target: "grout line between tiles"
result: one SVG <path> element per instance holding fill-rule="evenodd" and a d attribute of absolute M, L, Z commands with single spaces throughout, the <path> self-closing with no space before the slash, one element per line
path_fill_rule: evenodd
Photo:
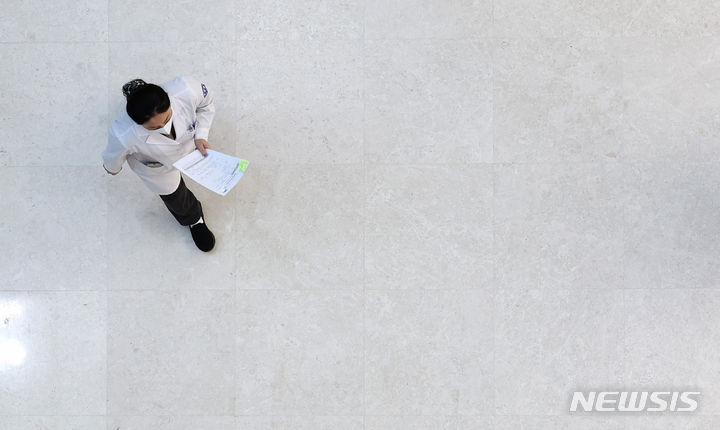
<path fill-rule="evenodd" d="M 84 41 L 77 41 L 69 40 L 67 41 L 6 41 L 0 42 L 0 45 L 59 45 L 82 44 L 106 44 L 109 42 L 106 40 Z"/>
<path fill-rule="evenodd" d="M 238 291 L 236 287 L 233 291 L 233 317 L 232 319 L 233 323 L 232 328 L 233 326 L 232 334 L 233 348 L 232 355 L 233 359 L 232 363 L 233 367 L 233 388 L 231 409 L 232 411 L 232 415 L 237 421 L 237 389 L 239 376 L 238 371 L 239 364 L 238 359 L 238 334 L 239 330 L 238 319 Z"/>
<path fill-rule="evenodd" d="M 377 162 L 372 163 L 373 166 L 388 167 L 417 167 L 458 166 L 460 167 L 506 165 L 595 165 L 604 163 L 609 164 L 630 164 L 666 163 L 673 161 L 661 158 L 648 160 L 636 159 L 620 159 L 610 158 L 604 159 L 600 158 L 595 160 L 561 160 L 539 161 L 504 161 L 482 162 L 419 162 L 411 163 Z M 364 167 L 367 164 L 362 160 L 358 162 L 343 163 L 325 162 L 254 162 L 254 166 L 334 166 L 338 167 L 359 165 Z M 2 166 L 8 168 L 96 168 L 97 164 L 69 165 L 39 164 L 18 164 Z M 702 165 L 717 164 L 717 160 L 683 160 L 679 163 L 687 165 Z"/>
<path fill-rule="evenodd" d="M 367 359 L 366 318 L 367 311 L 366 306 L 367 299 L 366 294 L 366 238 L 367 190 L 367 173 L 365 160 L 366 148 L 366 125 L 367 117 L 366 113 L 367 95 L 366 70 L 367 70 L 366 51 L 366 33 L 367 5 L 363 4 L 363 9 L 361 54 L 362 58 L 361 75 L 361 93 L 363 109 L 362 126 L 362 150 L 361 159 L 362 181 L 362 210 L 361 214 L 362 230 L 362 321 L 363 328 L 362 347 L 363 352 L 362 361 L 362 425 L 364 430 L 366 426 L 365 418 L 367 413 L 366 406 L 366 363 Z"/>
<path fill-rule="evenodd" d="M 272 291 L 279 292 L 306 291 L 319 293 L 326 292 L 338 292 L 369 291 L 391 293 L 408 293 L 420 291 L 436 291 L 440 292 L 451 291 L 482 291 L 493 290 L 492 286 L 486 287 L 450 288 L 365 288 L 361 290 L 353 288 L 238 288 L 237 291 L 260 291 L 267 292 Z M 151 292 L 162 293 L 191 292 L 233 292 L 234 288 L 214 289 L 205 289 L 190 288 L 186 289 L 121 289 L 99 290 L 54 290 L 50 289 L 40 290 L 33 289 L 29 290 L 7 289 L 0 290 L 0 294 L 7 293 L 101 293 L 130 292 L 147 293 Z M 648 290 L 652 291 L 665 292 L 673 291 L 678 292 L 695 292 L 699 291 L 720 293 L 720 287 L 678 287 L 658 288 L 652 287 L 650 288 L 614 288 L 618 290 L 627 292 Z M 559 288 L 542 288 L 544 290 L 560 292 L 561 291 L 580 292 L 597 291 L 594 287 L 563 287 Z M 517 292 L 529 290 L 542 289 L 535 286 L 500 289 L 504 292 Z"/>
<path fill-rule="evenodd" d="M 106 389 L 104 406 L 106 421 L 109 410 L 109 344 L 110 340 L 109 335 L 109 329 L 110 325 L 109 316 L 109 290 L 105 290 L 105 370 L 105 383 Z M 106 47 L 106 82 L 105 82 L 107 115 L 110 116 L 110 91 L 109 87 L 110 79 L 110 29 L 109 25 L 110 5 L 110 0 L 106 0 L 106 39 L 105 43 Z M 110 203 L 107 197 L 105 201 L 106 206 L 105 227 L 105 236 L 106 244 L 110 229 L 109 222 Z M 106 275 L 105 279 L 107 279 L 107 271 L 109 271 L 110 263 L 109 247 L 106 246 L 105 253 L 105 265 Z M 108 182 L 105 180 L 104 187 L 108 188 Z M 111 119 L 108 117 L 106 121 L 106 130 L 107 128 L 107 122 Z M 109 195 L 106 191 L 105 196 Z"/>
<path fill-rule="evenodd" d="M 490 201 L 491 218 L 492 244 L 491 250 L 494 259 L 492 267 L 492 280 L 493 284 L 490 289 L 492 297 L 491 316 L 492 362 L 491 369 L 491 412 L 493 416 L 497 414 L 497 374 L 496 357 L 497 347 L 496 336 L 497 314 L 497 270 L 496 237 L 496 205 L 497 185 L 496 176 L 497 170 L 495 160 L 495 126 L 494 122 L 495 116 L 495 77 L 494 68 L 495 62 L 493 57 L 494 52 L 495 4 L 496 0 L 492 0 L 491 5 L 490 28 L 490 46 L 489 51 L 490 67 L 490 100 L 491 116 L 490 121 L 491 159 L 494 165 L 490 170 L 490 176 L 492 183 L 492 195 Z"/>
<path fill-rule="evenodd" d="M 449 418 L 464 417 L 491 417 L 494 415 L 488 414 L 483 415 L 481 414 L 418 414 L 408 413 L 406 414 L 373 414 L 367 415 L 373 417 L 445 417 Z M 240 417 L 360 417 L 360 415 L 346 415 L 324 414 L 291 414 L 287 415 L 281 414 L 270 415 L 264 414 L 262 415 L 237 415 Z M 537 415 L 519 415 L 522 416 L 539 416 Z M 184 415 L 188 417 L 193 415 Z M 511 417 L 515 415 L 507 415 Z M 543 417 L 547 415 L 539 415 Z"/>
<path fill-rule="evenodd" d="M 240 193 L 235 193 L 233 200 L 233 223 L 232 228 L 233 248 L 233 252 L 232 256 L 233 260 L 233 326 L 232 336 L 233 346 L 232 360 L 233 370 L 233 383 L 232 402 L 231 409 L 235 427 L 238 428 L 238 414 L 237 416 L 239 367 L 238 340 L 239 326 L 238 319 L 238 298 L 239 294 L 238 285 L 239 272 L 238 245 L 238 235 L 237 222 Z M 239 61 L 238 60 L 239 51 L 237 41 L 237 28 L 238 2 L 233 2 L 233 32 L 232 51 L 233 75 L 237 73 Z M 234 76 L 232 81 L 232 85 L 234 102 L 232 114 L 234 120 L 238 117 L 238 79 Z M 238 129 L 238 124 L 234 121 L 233 128 L 233 135 L 237 135 Z M 238 142 L 237 139 L 234 148 L 235 153 L 238 154 Z"/>

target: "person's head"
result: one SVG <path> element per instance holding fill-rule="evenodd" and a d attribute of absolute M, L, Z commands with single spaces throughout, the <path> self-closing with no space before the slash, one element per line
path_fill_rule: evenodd
<path fill-rule="evenodd" d="M 164 89 L 159 86 L 147 83 L 139 78 L 126 83 L 122 88 L 123 92 L 127 100 L 126 109 L 129 116 L 137 123 L 149 130 L 155 130 L 163 127 L 171 117 L 171 112 L 169 96 Z"/>

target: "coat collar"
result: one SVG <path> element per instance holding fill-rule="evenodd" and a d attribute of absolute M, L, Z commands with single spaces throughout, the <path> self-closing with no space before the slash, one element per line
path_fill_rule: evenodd
<path fill-rule="evenodd" d="M 136 131 L 137 137 L 149 144 L 154 144 L 152 145 L 160 144 L 179 145 L 178 141 L 169 138 L 155 131 L 148 130 L 140 124 L 137 124 Z M 173 117 L 172 121 L 176 132 L 176 137 L 180 133 L 177 125 L 179 102 L 171 95 L 169 95 L 170 103 L 173 113 Z"/>

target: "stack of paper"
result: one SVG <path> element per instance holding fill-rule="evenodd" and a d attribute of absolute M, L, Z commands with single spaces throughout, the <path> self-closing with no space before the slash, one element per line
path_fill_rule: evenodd
<path fill-rule="evenodd" d="M 199 184 L 219 194 L 224 196 L 234 187 L 244 174 L 249 163 L 247 160 L 224 154 L 207 148 L 208 156 L 203 156 L 198 149 L 174 163 L 173 166 Z"/>

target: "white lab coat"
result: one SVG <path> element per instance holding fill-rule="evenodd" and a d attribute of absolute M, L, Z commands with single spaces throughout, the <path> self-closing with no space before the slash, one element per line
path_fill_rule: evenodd
<path fill-rule="evenodd" d="M 174 193 L 180 182 L 180 172 L 172 166 L 174 162 L 196 149 L 194 139 L 207 139 L 214 115 L 213 94 L 207 85 L 193 78 L 186 76 L 180 76 L 168 82 L 160 85 L 168 93 L 173 114 L 172 120 L 177 138 L 173 140 L 155 131 L 147 130 L 140 124 L 135 123 L 126 112 L 113 122 L 110 128 L 108 145 L 102 155 L 105 168 L 109 171 L 115 173 L 120 171 L 125 161 L 152 192 L 163 195 Z M 162 163 L 160 167 L 151 167 L 146 164 L 151 162 Z"/>

